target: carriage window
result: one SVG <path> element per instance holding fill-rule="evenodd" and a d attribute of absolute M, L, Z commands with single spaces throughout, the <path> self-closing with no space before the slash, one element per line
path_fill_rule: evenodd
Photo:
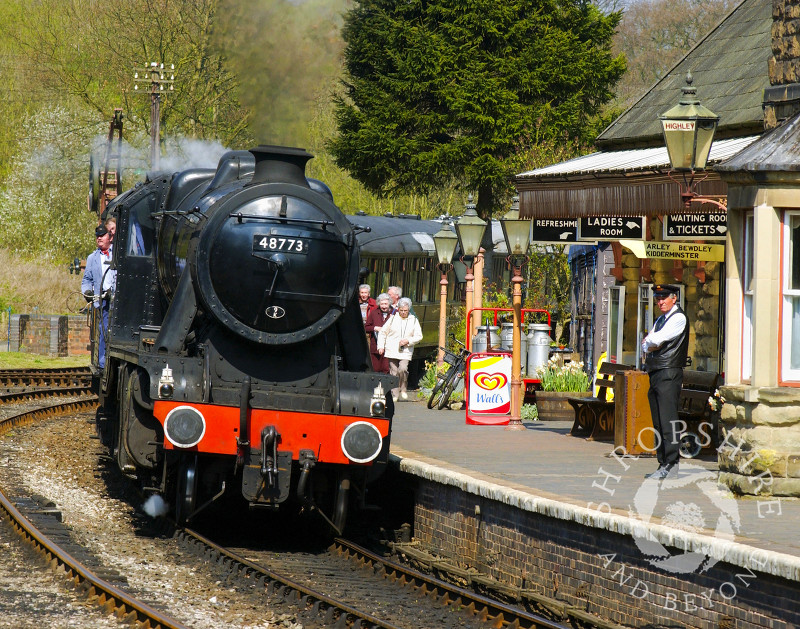
<path fill-rule="evenodd" d="M 420 300 L 420 292 L 417 285 L 419 276 L 419 272 L 415 270 L 407 272 L 407 284 L 403 287 L 404 295 L 408 296 L 415 304 Z"/>

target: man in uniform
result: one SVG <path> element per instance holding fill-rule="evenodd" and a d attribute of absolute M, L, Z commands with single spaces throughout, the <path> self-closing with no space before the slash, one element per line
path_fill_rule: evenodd
<path fill-rule="evenodd" d="M 685 364 L 688 352 L 689 332 L 688 319 L 677 303 L 680 288 L 675 285 L 655 285 L 653 292 L 654 298 L 662 314 L 655 322 L 653 329 L 643 339 L 644 370 L 649 374 L 650 386 L 648 396 L 654 427 L 659 437 L 656 450 L 659 468 L 645 477 L 659 480 L 666 478 L 677 465 L 679 459 L 678 406 Z"/>
<path fill-rule="evenodd" d="M 85 270 L 81 285 L 81 290 L 87 302 L 93 302 L 93 307 L 99 310 L 95 314 L 100 317 L 100 330 L 98 336 L 98 364 L 102 369 L 105 365 L 105 354 L 106 336 L 108 332 L 108 319 L 111 297 L 115 287 L 115 281 L 116 271 L 111 269 L 112 252 L 111 241 L 111 236 L 104 225 L 100 225 L 95 230 L 97 249 L 88 256 Z"/>

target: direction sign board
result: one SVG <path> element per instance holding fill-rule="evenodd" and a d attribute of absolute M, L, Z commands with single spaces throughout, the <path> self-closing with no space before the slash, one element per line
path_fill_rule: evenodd
<path fill-rule="evenodd" d="M 577 219 L 564 219 L 532 218 L 532 242 L 556 242 L 564 244 L 577 242 Z"/>
<path fill-rule="evenodd" d="M 645 217 L 598 216 L 580 217 L 578 227 L 578 240 L 606 241 L 624 239 L 645 240 Z"/>
<path fill-rule="evenodd" d="M 725 240 L 727 233 L 727 213 L 705 213 L 703 214 L 682 214 L 668 215 L 664 216 L 663 236 L 664 240 Z"/>
<path fill-rule="evenodd" d="M 716 261 L 721 262 L 725 260 L 725 245 L 719 244 L 689 242 L 625 240 L 621 240 L 620 244 L 631 251 L 640 259 L 665 259 L 676 259 L 700 261 Z"/>

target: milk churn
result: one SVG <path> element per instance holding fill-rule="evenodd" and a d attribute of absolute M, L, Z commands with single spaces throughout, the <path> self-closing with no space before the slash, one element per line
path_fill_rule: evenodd
<path fill-rule="evenodd" d="M 513 348 L 513 322 L 503 322 L 501 325 L 501 331 L 500 335 L 501 343 L 501 348 L 506 351 L 512 352 Z M 526 373 L 527 359 L 527 338 L 523 331 L 522 324 L 520 327 L 520 352 L 521 360 L 520 364 L 522 373 Z"/>
<path fill-rule="evenodd" d="M 536 368 L 548 363 L 551 339 L 549 335 L 550 328 L 549 324 L 533 323 L 529 325 L 527 367 L 527 373 L 529 377 L 535 376 Z"/>
<path fill-rule="evenodd" d="M 499 328 L 498 326 L 492 326 L 482 325 L 477 328 L 477 334 L 473 337 L 471 351 L 475 353 L 480 352 L 485 352 L 492 349 L 499 349 L 501 342 L 498 332 Z M 489 331 L 490 341 L 490 345 L 487 349 L 487 328 Z"/>

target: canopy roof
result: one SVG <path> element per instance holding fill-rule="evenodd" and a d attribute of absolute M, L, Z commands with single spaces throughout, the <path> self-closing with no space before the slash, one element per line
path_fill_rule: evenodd
<path fill-rule="evenodd" d="M 720 116 L 717 139 L 762 133 L 764 116 L 762 106 L 763 90 L 769 87 L 768 64 L 771 54 L 772 0 L 744 0 L 635 103 L 606 128 L 595 140 L 598 148 L 611 150 L 625 148 L 662 145 L 663 141 L 659 116 L 678 103 L 687 73 L 691 71 L 698 98 L 704 106 Z"/>

